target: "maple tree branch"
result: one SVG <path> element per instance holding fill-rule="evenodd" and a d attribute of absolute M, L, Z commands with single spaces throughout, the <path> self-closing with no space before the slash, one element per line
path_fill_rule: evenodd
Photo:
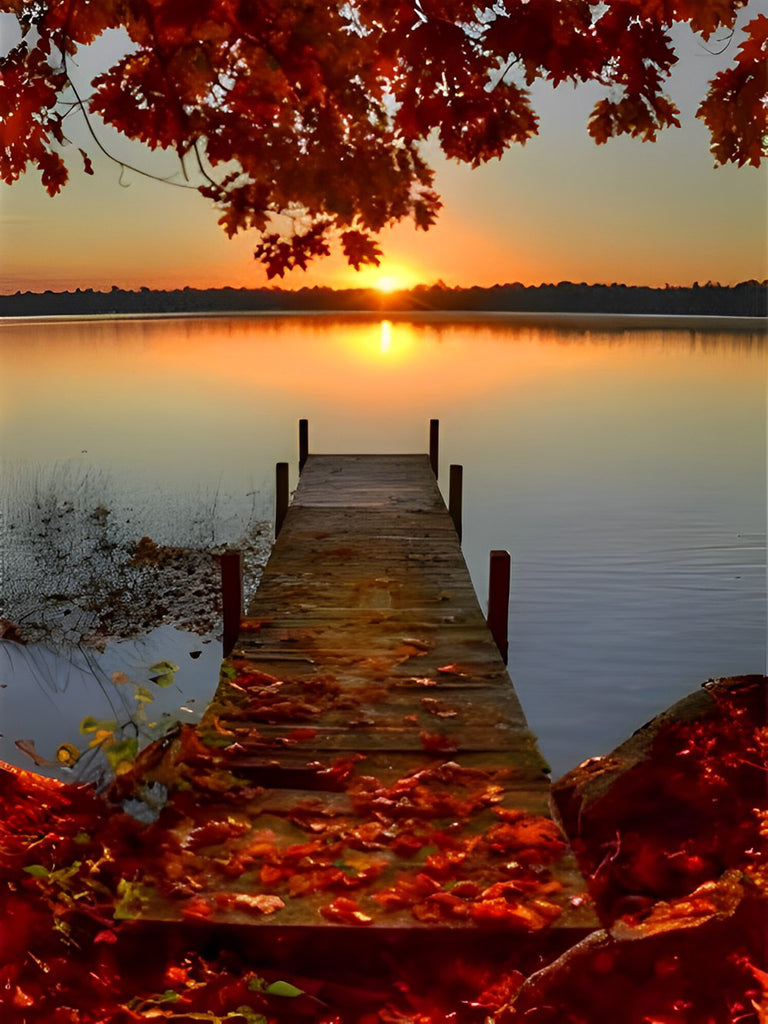
<path fill-rule="evenodd" d="M 496 81 L 493 85 L 490 91 L 495 91 L 515 65 L 521 62 L 521 59 L 518 55 L 510 58 Z"/>
<path fill-rule="evenodd" d="M 717 50 L 710 49 L 703 40 L 700 40 L 701 47 L 709 54 L 714 56 L 718 56 L 725 52 L 730 47 L 735 35 L 735 29 L 731 29 L 728 34 L 724 44 L 721 49 Z"/>
<path fill-rule="evenodd" d="M 215 180 L 206 170 L 204 167 L 201 154 L 199 148 L 199 139 L 196 139 L 192 146 L 200 172 L 209 183 L 218 188 L 221 187 L 220 183 Z"/>
<path fill-rule="evenodd" d="M 87 128 L 97 147 L 107 158 L 121 168 L 121 177 L 123 171 L 129 170 L 147 178 L 169 185 L 189 190 L 196 190 L 196 186 L 182 182 L 174 181 L 171 175 L 164 177 L 131 164 L 114 155 L 104 145 L 97 134 L 92 124 L 86 108 L 85 103 L 71 77 L 67 68 L 66 54 L 63 58 L 63 67 L 66 75 L 67 81 L 75 96 L 75 102 L 71 104 L 66 116 L 78 108 L 81 113 Z"/>

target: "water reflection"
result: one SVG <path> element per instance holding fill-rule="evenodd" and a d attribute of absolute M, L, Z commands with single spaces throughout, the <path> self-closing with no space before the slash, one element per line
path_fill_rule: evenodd
<path fill-rule="evenodd" d="M 309 418 L 311 451 L 425 451 L 429 418 L 441 419 L 441 482 L 450 462 L 464 465 L 464 551 L 479 595 L 486 594 L 488 550 L 507 547 L 513 555 L 511 671 L 529 718 L 556 773 L 609 747 L 653 714 L 710 676 L 765 669 L 766 335 L 762 333 L 615 327 L 605 320 L 565 318 L 556 328 L 535 317 L 340 317 L 336 315 L 7 324 L 0 326 L 0 448 L 13 483 L 55 465 L 76 465 L 87 473 L 108 473 L 119 501 L 132 506 L 146 533 L 199 493 L 230 509 L 270 516 L 275 461 L 296 462 L 296 422 Z"/>
<path fill-rule="evenodd" d="M 32 769 L 33 759 L 18 752 L 30 741 L 37 756 L 35 771 L 54 777 L 70 776 L 95 781 L 106 771 L 106 762 L 92 734 L 82 734 L 80 724 L 87 716 L 114 723 L 115 736 L 137 737 L 142 745 L 161 734 L 175 721 L 198 722 L 218 677 L 222 649 L 211 635 L 201 636 L 162 625 L 141 638 L 111 644 L 103 651 L 81 647 L 58 652 L 45 644 L 20 645 L 0 640 L 0 675 L 5 681 L 0 707 L 4 729 L 0 735 L 0 759 Z M 150 665 L 172 659 L 178 668 L 173 683 L 165 689 L 152 685 Z M 56 760 L 56 749 L 66 742 L 81 754 L 73 773 L 63 772 Z M 152 700 L 138 704 L 135 695 L 141 685 Z M 124 685 L 115 685 L 117 676 L 124 676 Z"/>
<path fill-rule="evenodd" d="M 391 347 L 392 323 L 386 319 L 381 322 L 381 335 L 380 350 L 382 354 L 388 353 Z"/>

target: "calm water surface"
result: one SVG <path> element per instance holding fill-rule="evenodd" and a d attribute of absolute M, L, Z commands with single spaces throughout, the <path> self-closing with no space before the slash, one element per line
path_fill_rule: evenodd
<path fill-rule="evenodd" d="M 165 543 L 185 542 L 194 507 L 216 508 L 208 542 L 231 542 L 249 516 L 271 516 L 274 462 L 296 462 L 296 421 L 310 419 L 311 450 L 326 453 L 425 451 L 430 417 L 441 421 L 440 480 L 447 488 L 449 462 L 464 465 L 464 551 L 477 592 L 484 604 L 489 550 L 509 548 L 513 561 L 509 669 L 532 727 L 556 775 L 591 755 L 608 751 L 647 719 L 710 677 L 766 670 L 766 351 L 765 334 L 664 329 L 571 329 L 497 318 L 385 320 L 374 317 L 262 317 L 240 318 L 13 323 L 0 325 L 0 439 L 6 500 L 21 501 L 30 480 L 107 478 L 113 500 L 133 510 L 131 529 Z M 22 703 L 0 692 L 1 732 L 13 734 Z M 4 567 L 13 565 L 13 540 L 5 530 Z"/>

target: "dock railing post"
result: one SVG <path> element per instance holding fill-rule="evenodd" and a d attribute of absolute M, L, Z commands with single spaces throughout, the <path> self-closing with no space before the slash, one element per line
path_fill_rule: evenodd
<path fill-rule="evenodd" d="M 508 663 L 508 623 L 511 565 L 510 553 L 505 550 L 493 550 L 490 554 L 489 593 L 487 623 L 505 665 Z"/>
<path fill-rule="evenodd" d="M 462 501 L 463 467 L 460 465 L 451 464 L 449 468 L 449 511 L 460 542 L 462 538 Z"/>
<path fill-rule="evenodd" d="M 439 435 L 439 419 L 430 419 L 429 455 L 431 466 L 436 479 L 438 476 Z"/>
<path fill-rule="evenodd" d="M 276 539 L 279 534 L 288 509 L 289 499 L 289 464 L 285 462 L 280 462 L 276 464 L 276 485 L 275 508 L 275 527 L 274 531 Z"/>
<path fill-rule="evenodd" d="M 308 419 L 299 419 L 299 473 L 303 470 L 307 458 L 309 453 L 309 444 L 308 423 Z"/>
<path fill-rule="evenodd" d="M 242 553 L 238 550 L 231 550 L 220 555 L 221 588 L 222 602 L 223 634 L 222 639 L 223 657 L 227 657 L 231 652 L 239 635 L 242 612 Z"/>

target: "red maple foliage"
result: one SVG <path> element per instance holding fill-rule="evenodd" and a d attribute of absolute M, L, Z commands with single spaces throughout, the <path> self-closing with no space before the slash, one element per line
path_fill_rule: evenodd
<path fill-rule="evenodd" d="M 477 166 L 538 132 L 529 90 L 534 81 L 601 83 L 609 94 L 595 105 L 587 130 L 599 144 L 620 133 L 653 141 L 661 129 L 678 123 L 678 110 L 662 91 L 677 58 L 668 29 L 676 22 L 686 22 L 706 40 L 717 30 L 730 30 L 747 0 L 508 0 L 503 4 L 479 5 L 469 0 L 360 0 L 322 5 L 296 0 L 54 0 L 43 3 L 0 0 L 0 12 L 17 17 L 22 40 L 0 59 L 0 180 L 11 183 L 33 165 L 52 196 L 66 183 L 64 118 L 74 109 L 99 117 L 123 134 L 153 148 L 174 149 L 188 174 L 198 174 L 198 190 L 221 210 L 220 223 L 229 236 L 249 228 L 262 232 L 255 254 L 273 277 L 328 253 L 330 239 L 336 236 L 350 265 L 377 264 L 381 253 L 374 238 L 383 228 L 407 217 L 426 231 L 442 206 L 420 146 L 435 137 L 445 156 Z M 766 41 L 768 18 L 761 14 L 750 23 L 733 65 L 715 77 L 697 113 L 710 129 L 715 161 L 759 164 L 766 151 Z M 132 50 L 92 81 L 90 96 L 80 96 L 69 74 L 76 51 L 111 28 L 128 35 Z M 93 172 L 88 155 L 81 151 L 87 173 Z"/>
<path fill-rule="evenodd" d="M 606 926 L 572 945 L 547 940 L 568 902 L 562 883 L 549 871 L 566 847 L 552 820 L 504 803 L 500 774 L 439 760 L 387 782 L 363 772 L 367 760 L 341 759 L 335 779 L 344 791 L 321 799 L 305 791 L 264 791 L 226 769 L 227 749 L 206 744 L 198 728 L 182 727 L 140 754 L 133 767 L 100 793 L 0 763 L 0 1019 L 6 1024 L 136 1024 L 147 1019 L 242 1024 L 518 1024 L 761 1024 L 768 1011 L 768 980 L 764 956 L 768 824 L 766 678 L 746 677 L 712 684 L 706 697 L 650 729 L 644 756 L 620 772 L 602 764 L 612 785 L 589 789 L 594 766 L 576 770 L 583 788 L 567 777 L 555 794 Z M 265 923 L 279 927 L 303 900 L 325 935 L 302 946 L 288 925 L 281 941 L 250 947 L 244 938 Z M 153 823 L 132 816 L 128 797 L 162 786 L 168 799 Z M 278 682 L 244 667 L 256 686 Z M 142 931 L 142 919 L 160 921 L 160 931 Z M 409 927 L 391 930 L 398 915 L 407 915 Z"/>

